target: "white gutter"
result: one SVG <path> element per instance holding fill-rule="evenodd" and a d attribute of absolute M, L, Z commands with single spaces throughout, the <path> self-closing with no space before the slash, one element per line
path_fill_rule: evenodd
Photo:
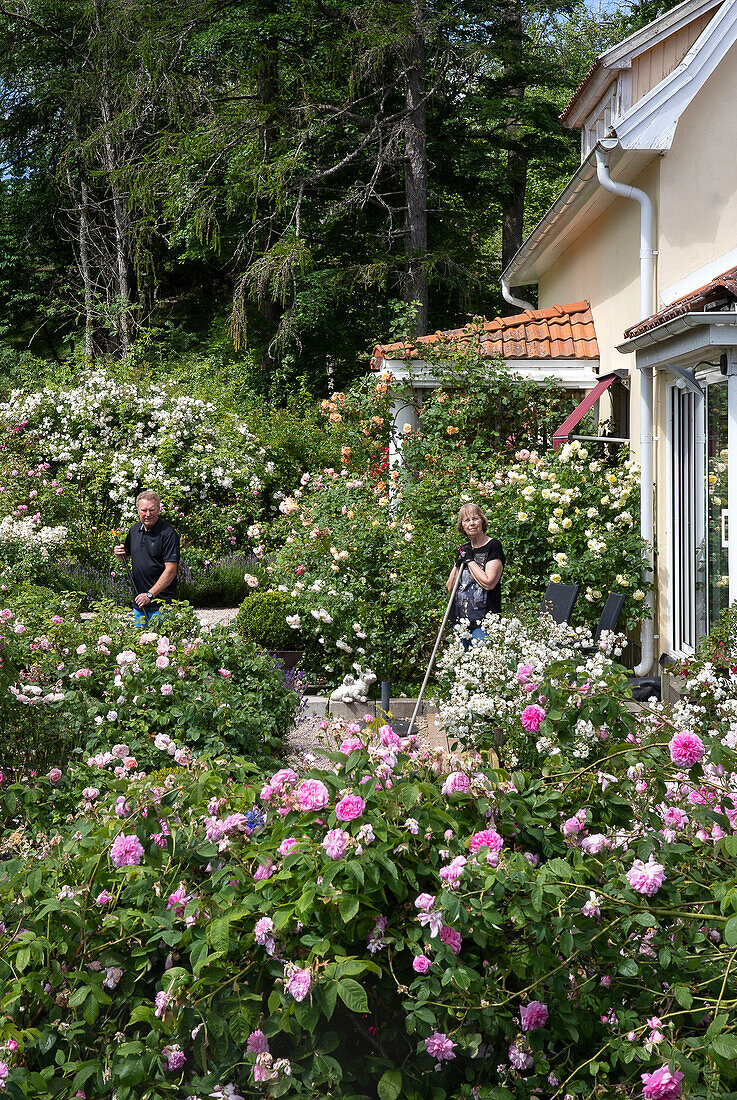
<path fill-rule="evenodd" d="M 640 416 L 641 476 L 641 536 L 647 545 L 648 563 L 644 578 L 649 587 L 646 600 L 651 612 L 651 618 L 643 622 L 641 628 L 641 660 L 634 670 L 636 676 L 650 675 L 654 657 L 654 617 L 653 564 L 653 440 L 652 431 L 653 409 L 653 369 L 643 368 L 641 374 Z M 640 189 L 614 181 L 609 174 L 608 160 L 610 152 L 619 145 L 617 139 L 605 139 L 596 146 L 597 180 L 603 188 L 618 196 L 638 202 L 640 207 L 640 319 L 644 320 L 654 312 L 654 235 L 652 202 L 647 194 Z"/>
<path fill-rule="evenodd" d="M 532 303 L 514 296 L 511 292 L 507 282 L 502 276 L 501 281 L 501 287 L 503 298 L 510 304 L 526 310 L 533 310 L 536 308 Z"/>

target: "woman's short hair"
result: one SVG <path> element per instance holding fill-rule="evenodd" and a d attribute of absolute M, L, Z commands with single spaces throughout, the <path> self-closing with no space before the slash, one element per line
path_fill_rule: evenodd
<path fill-rule="evenodd" d="M 485 534 L 489 526 L 486 516 L 478 505 L 470 503 L 465 505 L 459 510 L 457 521 L 457 530 L 463 534 L 463 520 L 471 514 L 475 514 L 479 516 L 481 521 L 482 530 Z"/>

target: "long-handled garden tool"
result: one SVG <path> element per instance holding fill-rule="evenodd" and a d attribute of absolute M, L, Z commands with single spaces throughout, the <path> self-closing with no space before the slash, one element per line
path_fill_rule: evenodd
<path fill-rule="evenodd" d="M 462 572 L 462 568 L 458 568 L 456 577 L 440 627 L 420 691 L 411 717 L 406 736 L 409 737 L 412 732 L 426 686 L 428 682 L 436 655 L 442 640 L 443 635 L 453 604 L 460 581 Z"/>
<path fill-rule="evenodd" d="M 134 596 L 134 602 L 139 593 L 136 587 L 130 567 L 126 559 L 122 559 Z M 145 616 L 147 624 L 150 621 L 150 616 L 145 606 L 141 609 Z M 118 538 L 117 533 L 115 529 L 111 529 L 113 537 L 117 540 Z"/>

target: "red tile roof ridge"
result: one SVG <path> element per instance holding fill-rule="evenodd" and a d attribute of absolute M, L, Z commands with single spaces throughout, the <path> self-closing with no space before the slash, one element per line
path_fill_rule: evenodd
<path fill-rule="evenodd" d="M 521 313 L 489 320 L 482 317 L 473 318 L 465 327 L 439 331 L 408 341 L 399 341 L 375 346 L 372 359 L 372 369 L 379 369 L 384 359 L 417 358 L 423 345 L 433 346 L 439 343 L 466 342 L 475 338 L 483 355 L 490 358 L 571 358 L 598 359 L 599 352 L 589 301 L 584 300 L 565 305 L 558 304 L 538 309 L 528 309 Z"/>

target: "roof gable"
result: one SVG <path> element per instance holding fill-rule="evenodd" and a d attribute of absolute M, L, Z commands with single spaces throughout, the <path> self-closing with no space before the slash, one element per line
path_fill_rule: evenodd
<path fill-rule="evenodd" d="M 441 348 L 445 345 L 466 345 L 469 351 L 476 347 L 483 358 L 510 360 L 519 359 L 530 360 L 560 359 L 599 360 L 599 351 L 590 306 L 587 300 L 562 306 L 558 305 L 544 309 L 528 310 L 521 314 L 489 321 L 482 319 L 463 328 L 443 331 L 420 337 L 411 343 L 401 342 L 375 346 L 372 359 L 372 369 L 379 369 L 384 360 L 420 359 L 424 348 Z"/>
<path fill-rule="evenodd" d="M 671 147 L 678 120 L 733 45 L 737 37 L 737 0 L 726 0 L 675 69 L 666 76 L 616 122 L 613 131 L 622 147 L 628 149 L 664 150 Z"/>

